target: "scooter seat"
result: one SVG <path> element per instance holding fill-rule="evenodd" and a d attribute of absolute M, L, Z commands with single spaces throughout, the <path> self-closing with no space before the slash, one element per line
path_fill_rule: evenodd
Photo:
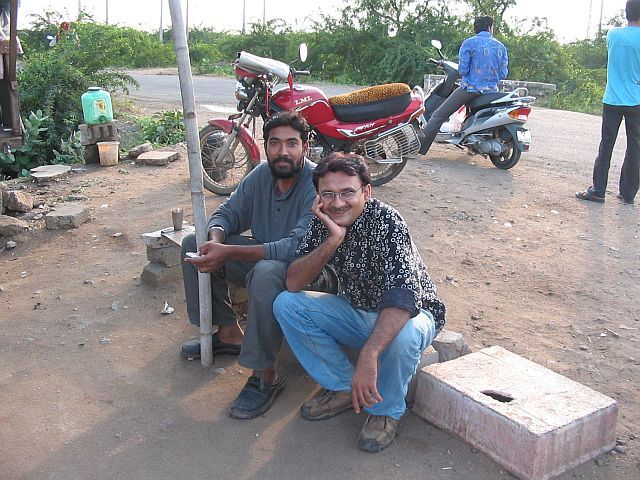
<path fill-rule="evenodd" d="M 391 83 L 393 84 L 379 85 L 357 90 L 346 94 L 338 95 L 329 98 L 329 102 L 332 106 L 337 118 L 343 122 L 357 122 L 368 121 L 400 113 L 406 109 L 411 102 L 411 91 L 408 85 L 400 83 Z"/>
<path fill-rule="evenodd" d="M 492 102 L 508 95 L 508 93 L 491 93 L 485 94 L 480 95 L 466 105 L 472 110 L 478 109 L 483 107 L 490 106 Z"/>

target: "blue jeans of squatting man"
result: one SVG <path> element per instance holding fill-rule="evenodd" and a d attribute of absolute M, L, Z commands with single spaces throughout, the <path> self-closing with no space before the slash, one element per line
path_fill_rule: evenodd
<path fill-rule="evenodd" d="M 306 291 L 297 293 L 283 292 L 277 297 L 274 306 L 274 313 L 294 354 L 305 369 L 321 387 L 334 391 L 350 391 L 354 367 L 340 346 L 361 349 L 373 331 L 379 314 L 356 309 L 343 297 L 324 293 Z M 381 355 L 379 361 L 377 388 L 384 401 L 364 410 L 371 414 L 388 416 L 398 420 L 406 410 L 405 399 L 409 383 L 419 364 L 421 353 L 432 341 L 435 336 L 435 323 L 431 314 L 423 309 L 418 315 L 410 319 Z"/>

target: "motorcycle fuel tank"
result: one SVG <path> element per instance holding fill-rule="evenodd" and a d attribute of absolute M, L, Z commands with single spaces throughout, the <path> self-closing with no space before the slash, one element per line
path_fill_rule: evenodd
<path fill-rule="evenodd" d="M 292 89 L 287 86 L 275 92 L 272 97 L 272 101 L 280 108 L 284 110 L 289 110 L 293 109 L 299 112 L 307 121 L 311 125 L 317 125 L 331 120 L 335 118 L 333 111 L 324 93 L 317 88 L 309 86 L 299 85 L 294 85 Z"/>

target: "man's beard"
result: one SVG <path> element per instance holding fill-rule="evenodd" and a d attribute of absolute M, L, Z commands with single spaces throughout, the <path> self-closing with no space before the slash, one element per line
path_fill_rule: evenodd
<path fill-rule="evenodd" d="M 267 162 L 271 171 L 272 175 L 276 178 L 281 179 L 289 179 L 295 177 L 299 173 L 302 168 L 303 163 L 302 160 L 296 165 L 295 161 L 289 157 L 283 156 L 279 156 L 272 161 L 270 160 Z M 290 168 L 283 170 L 278 169 L 274 164 L 280 161 L 286 161 Z"/>

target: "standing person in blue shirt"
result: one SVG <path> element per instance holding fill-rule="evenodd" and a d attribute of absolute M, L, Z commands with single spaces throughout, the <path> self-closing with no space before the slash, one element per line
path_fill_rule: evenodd
<path fill-rule="evenodd" d="M 607 73 L 607 82 L 603 99 L 602 129 L 600 147 L 593 167 L 593 184 L 585 191 L 575 193 L 578 199 L 600 203 L 604 202 L 612 153 L 621 122 L 624 117 L 627 140 L 626 151 L 620 174 L 618 198 L 628 204 L 633 204 L 640 185 L 640 0 L 628 0 L 626 4 L 626 15 L 628 26 L 609 30 L 607 37 L 608 58 Z"/>
<path fill-rule="evenodd" d="M 425 139 L 421 153 L 426 153 L 430 147 L 444 122 L 461 107 L 482 94 L 497 93 L 499 81 L 507 77 L 508 71 L 508 55 L 506 47 L 499 41 L 493 37 L 493 18 L 488 16 L 475 18 L 474 25 L 476 36 L 466 39 L 462 44 L 459 51 L 459 61 L 458 70 L 462 78 L 460 85 L 433 113 L 424 129 Z"/>

